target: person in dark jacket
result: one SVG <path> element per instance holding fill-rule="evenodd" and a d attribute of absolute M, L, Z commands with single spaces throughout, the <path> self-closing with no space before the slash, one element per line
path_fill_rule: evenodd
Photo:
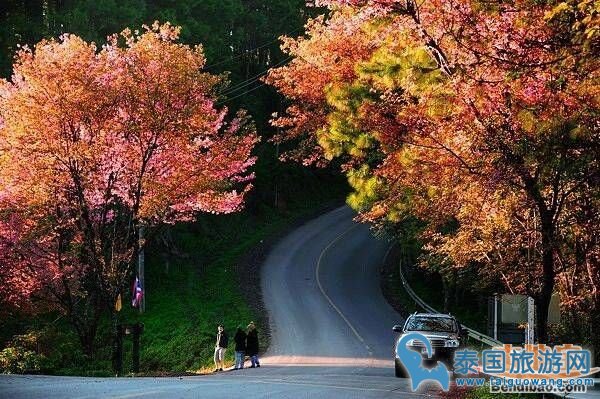
<path fill-rule="evenodd" d="M 234 369 L 236 370 L 244 368 L 244 362 L 246 347 L 246 341 L 247 335 L 240 324 L 237 329 L 236 333 L 234 337 L 235 345 L 235 364 Z"/>
<path fill-rule="evenodd" d="M 251 364 L 250 368 L 260 367 L 258 356 L 259 348 L 258 336 L 256 328 L 254 322 L 250 322 L 247 328 L 248 330 L 246 342 L 246 354 L 251 358 Z"/>
<path fill-rule="evenodd" d="M 219 371 L 223 371 L 224 361 L 225 352 L 228 345 L 228 337 L 224 329 L 223 325 L 219 325 L 216 339 L 214 357 L 215 368 L 215 372 Z"/>

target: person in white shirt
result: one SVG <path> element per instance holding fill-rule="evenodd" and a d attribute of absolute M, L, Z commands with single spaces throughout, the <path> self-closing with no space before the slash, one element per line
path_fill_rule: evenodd
<path fill-rule="evenodd" d="M 223 371 L 224 363 L 224 358 L 225 354 L 228 344 L 228 338 L 227 334 L 224 330 L 223 325 L 219 325 L 216 339 L 214 357 L 215 368 L 214 372 Z"/>

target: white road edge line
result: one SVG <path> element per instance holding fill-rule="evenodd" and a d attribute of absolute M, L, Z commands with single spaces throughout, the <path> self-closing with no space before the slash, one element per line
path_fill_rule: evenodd
<path fill-rule="evenodd" d="M 296 382 L 292 381 L 270 380 L 258 380 L 254 383 L 270 384 L 279 385 L 288 385 L 321 388 L 339 389 L 344 390 L 363 391 L 382 392 L 394 394 L 399 394 L 406 395 L 406 392 L 397 392 L 396 389 L 390 390 L 391 389 L 375 388 L 363 387 L 345 386 L 325 384 L 309 382 Z M 427 395 L 416 393 L 410 393 L 416 396 L 425 396 Z"/>
<path fill-rule="evenodd" d="M 170 391 L 163 389 L 159 389 L 161 390 L 154 390 L 143 392 L 139 392 L 129 394 L 121 395 L 110 395 L 110 393 L 108 397 L 112 399 L 126 399 L 143 397 L 149 395 L 153 395 L 158 394 L 167 393 Z M 79 397 L 79 399 L 86 399 L 97 398 L 100 396 L 96 395 L 91 395 L 89 396 Z"/>
<path fill-rule="evenodd" d="M 409 392 L 397 391 L 402 387 L 388 387 L 391 389 L 370 387 L 348 386 L 308 381 L 296 381 L 278 378 L 257 379 L 254 376 L 254 380 L 250 378 L 244 379 L 244 383 L 265 384 L 282 385 L 303 386 L 307 387 L 326 388 L 359 391 L 364 391 L 383 392 L 396 395 L 400 395 L 412 397 L 431 397 L 429 394 L 416 392 Z M 223 383 L 230 382 L 230 379 L 223 379 L 219 380 L 212 380 L 211 383 Z M 343 375 L 346 377 L 351 377 L 347 375 Z"/>

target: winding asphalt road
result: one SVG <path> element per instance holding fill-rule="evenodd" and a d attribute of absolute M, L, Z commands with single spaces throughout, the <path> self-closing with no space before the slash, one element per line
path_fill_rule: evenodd
<path fill-rule="evenodd" d="M 380 292 L 379 269 L 389 250 L 389 243 L 375 239 L 366 225 L 353 223 L 354 214 L 348 207 L 341 207 L 307 223 L 287 236 L 272 250 L 262 269 L 262 289 L 272 328 L 272 342 L 258 369 L 219 373 L 214 375 L 177 378 L 94 378 L 27 376 L 0 376 L 0 398 L 91 398 L 108 397 L 124 399 L 135 398 L 232 398 L 242 397 L 263 398 L 401 398 L 436 397 L 438 392 L 424 390 L 414 393 L 409 391 L 408 380 L 395 378 L 392 359 L 393 325 L 402 322 L 401 318 L 387 303 Z"/>

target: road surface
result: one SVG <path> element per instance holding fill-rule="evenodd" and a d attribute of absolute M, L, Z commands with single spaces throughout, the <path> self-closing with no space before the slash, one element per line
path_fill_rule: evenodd
<path fill-rule="evenodd" d="M 354 214 L 348 207 L 341 207 L 307 223 L 288 235 L 272 250 L 262 269 L 262 287 L 272 329 L 272 344 L 261 362 L 262 368 L 220 373 L 214 375 L 177 378 L 93 378 L 30 376 L 0 376 L 0 398 L 90 398 L 108 397 L 125 399 L 136 398 L 327 398 L 406 398 L 437 397 L 437 391 L 422 390 L 416 393 L 409 392 L 408 380 L 395 378 L 392 359 L 393 325 L 402 322 L 401 318 L 387 303 L 380 292 L 379 269 L 391 244 L 374 239 L 367 226 L 353 223 Z"/>

